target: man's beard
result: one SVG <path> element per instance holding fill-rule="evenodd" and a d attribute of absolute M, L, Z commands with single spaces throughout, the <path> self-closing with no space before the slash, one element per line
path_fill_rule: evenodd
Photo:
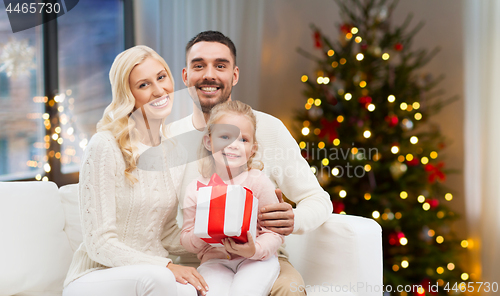
<path fill-rule="evenodd" d="M 204 101 L 200 99 L 200 101 L 199 99 L 201 109 L 203 113 L 207 114 L 211 112 L 212 108 L 219 104 L 226 102 L 229 99 L 232 89 L 231 85 L 228 89 L 218 84 L 207 84 L 206 82 L 202 84 L 205 85 L 211 85 L 215 86 L 220 87 L 221 93 L 220 97 L 215 101 L 210 100 Z M 232 85 L 232 81 L 229 84 Z"/>
<path fill-rule="evenodd" d="M 212 108 L 221 103 L 222 103 L 226 102 L 229 98 L 228 94 L 227 96 L 221 96 L 217 101 L 213 102 L 204 102 L 201 100 L 200 99 L 200 104 L 202 112 L 207 114 L 211 112 Z"/>

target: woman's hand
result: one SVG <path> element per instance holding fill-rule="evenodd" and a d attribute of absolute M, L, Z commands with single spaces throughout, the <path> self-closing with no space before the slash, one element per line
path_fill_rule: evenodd
<path fill-rule="evenodd" d="M 205 295 L 209 288 L 202 276 L 198 272 L 195 268 L 170 263 L 166 266 L 172 271 L 176 279 L 176 281 L 182 284 L 187 284 L 189 283 L 195 287 L 199 291 L 204 295 Z"/>
<path fill-rule="evenodd" d="M 227 252 L 241 256 L 246 258 L 250 258 L 251 257 L 255 254 L 256 250 L 255 244 L 252 236 L 249 231 L 247 234 L 248 242 L 243 244 L 237 244 L 234 240 L 230 238 L 223 240 L 223 243 L 225 248 Z"/>

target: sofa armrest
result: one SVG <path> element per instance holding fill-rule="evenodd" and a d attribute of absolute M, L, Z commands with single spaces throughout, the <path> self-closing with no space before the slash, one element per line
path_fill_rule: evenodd
<path fill-rule="evenodd" d="M 0 295 L 61 295 L 63 282 L 72 258 L 72 251 L 66 235 L 63 230 L 65 226 L 65 218 L 56 183 L 50 182 L 31 181 L 29 182 L 0 182 L 0 232 L 1 236 L 0 251 Z"/>
<path fill-rule="evenodd" d="M 347 215 L 332 214 L 326 222 L 314 231 L 301 235 L 290 235 L 286 237 L 286 248 L 290 256 L 290 261 L 303 276 L 309 295 L 350 295 L 369 296 L 382 295 L 382 241 L 380 225 L 371 219 Z"/>

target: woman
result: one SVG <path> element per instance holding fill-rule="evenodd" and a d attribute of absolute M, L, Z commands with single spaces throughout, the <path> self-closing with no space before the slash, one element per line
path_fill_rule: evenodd
<path fill-rule="evenodd" d="M 197 295 L 196 289 L 204 295 L 208 288 L 202 277 L 195 269 L 174 264 L 167 257 L 170 253 L 178 255 L 186 252 L 180 245 L 180 230 L 176 224 L 177 199 L 169 170 L 141 170 L 136 167 L 140 152 L 152 146 L 157 146 L 165 134 L 163 121 L 171 112 L 173 100 L 173 79 L 168 65 L 156 52 L 145 46 L 137 46 L 123 52 L 116 57 L 110 71 L 113 98 L 97 126 L 98 133 L 93 136 L 86 148 L 80 173 L 79 198 L 83 237 L 83 242 L 75 253 L 65 283 L 64 296 L 91 295 L 116 296 L 129 296 L 147 295 L 156 296 Z M 175 151 L 163 151 L 160 158 L 164 168 L 168 168 L 169 159 L 178 158 Z"/>

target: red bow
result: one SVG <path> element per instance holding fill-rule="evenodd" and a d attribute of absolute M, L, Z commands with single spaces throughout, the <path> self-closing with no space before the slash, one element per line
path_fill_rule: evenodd
<path fill-rule="evenodd" d="M 208 184 L 206 185 L 198 181 L 197 182 L 197 190 L 202 187 L 214 186 L 219 185 L 226 185 L 222 179 L 215 173 L 214 173 L 211 178 Z"/>
<path fill-rule="evenodd" d="M 389 115 L 385 117 L 386 122 L 388 123 L 390 127 L 392 127 L 396 126 L 399 120 L 397 116 L 395 115 Z"/>
<path fill-rule="evenodd" d="M 440 181 L 445 181 L 446 179 L 446 175 L 440 170 L 443 168 L 444 164 L 443 162 L 439 162 L 437 165 L 427 164 L 425 166 L 425 170 L 429 173 L 428 180 L 430 183 L 434 183 L 436 180 L 437 179 Z"/>
<path fill-rule="evenodd" d="M 372 102 L 372 98 L 368 96 L 364 96 L 359 98 L 359 103 L 366 108 L 367 108 L 370 103 Z"/>
<path fill-rule="evenodd" d="M 315 31 L 314 34 L 315 47 L 317 48 L 321 48 L 322 47 L 321 36 L 320 32 L 319 31 Z"/>
<path fill-rule="evenodd" d="M 340 125 L 337 120 L 335 120 L 329 121 L 324 118 L 321 119 L 321 124 L 323 127 L 320 132 L 318 136 L 321 137 L 325 137 L 327 134 L 330 142 L 338 138 L 338 134 L 336 130 L 336 128 Z"/>
<path fill-rule="evenodd" d="M 432 287 L 431 281 L 427 278 L 426 278 L 422 280 L 420 284 L 421 286 L 424 290 L 422 292 L 424 293 L 418 293 L 418 291 L 416 291 L 415 295 L 421 296 L 425 295 L 429 295 L 426 293 L 428 293 L 431 295 L 438 295 L 437 290 L 437 286 L 433 286 Z M 430 289 L 435 287 L 437 291 L 433 291 Z"/>
<path fill-rule="evenodd" d="M 197 190 L 202 187 L 216 186 L 221 185 L 227 185 L 220 177 L 217 173 L 214 173 L 211 177 L 209 181 L 206 185 L 198 181 L 197 182 Z M 248 188 L 243 186 L 246 190 L 253 194 L 252 190 L 251 190 Z"/>
<path fill-rule="evenodd" d="M 400 231 L 396 231 L 394 232 L 389 234 L 389 243 L 392 245 L 401 245 L 400 240 L 400 239 L 405 237 L 404 233 Z"/>
<path fill-rule="evenodd" d="M 419 159 L 415 157 L 410 161 L 407 161 L 407 164 L 411 166 L 417 166 L 419 163 Z"/>
<path fill-rule="evenodd" d="M 344 203 L 340 201 L 332 201 L 333 209 L 333 213 L 335 213 L 340 214 L 343 210 L 344 212 L 345 207 Z"/>
<path fill-rule="evenodd" d="M 340 27 L 341 32 L 343 32 L 345 34 L 351 33 L 352 26 L 348 24 L 342 24 Z"/>

